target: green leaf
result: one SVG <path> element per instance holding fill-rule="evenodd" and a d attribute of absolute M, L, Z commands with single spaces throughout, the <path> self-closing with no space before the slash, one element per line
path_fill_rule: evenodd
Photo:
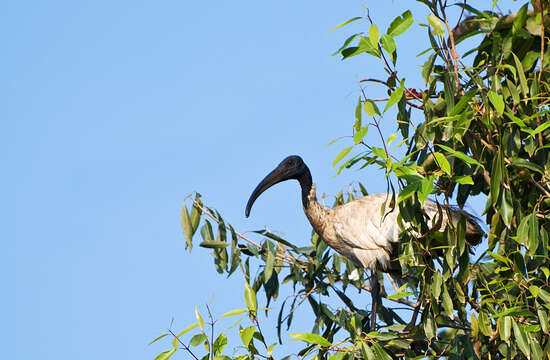
<path fill-rule="evenodd" d="M 335 158 L 332 164 L 333 169 L 334 168 L 336 164 L 342 160 L 352 149 L 354 147 L 348 147 L 344 149 L 335 157 Z"/>
<path fill-rule="evenodd" d="M 333 345 L 327 340 L 323 337 L 319 335 L 311 333 L 293 333 L 288 335 L 295 339 L 303 341 L 313 344 L 320 345 L 324 347 L 329 347 Z"/>
<path fill-rule="evenodd" d="M 359 97 L 358 102 L 355 109 L 355 122 L 354 127 L 355 131 L 359 131 L 359 130 L 362 126 L 362 120 L 361 97 Z"/>
<path fill-rule="evenodd" d="M 369 32 L 369 37 L 371 44 L 374 48 L 378 48 L 378 42 L 380 37 L 379 35 L 379 31 L 378 27 L 374 24 L 373 23 L 370 27 Z"/>
<path fill-rule="evenodd" d="M 516 338 L 517 344 L 518 346 L 525 356 L 529 358 L 530 356 L 530 349 L 526 333 L 525 332 L 523 326 L 519 326 L 513 318 L 512 320 L 512 324 L 515 340 Z"/>
<path fill-rule="evenodd" d="M 363 34 L 362 31 L 361 33 L 357 33 L 352 35 L 346 39 L 341 47 L 334 53 L 330 56 L 335 56 L 342 52 L 342 50 L 343 50 L 348 47 L 353 40 L 358 36 Z"/>
<path fill-rule="evenodd" d="M 466 184 L 473 185 L 474 185 L 473 179 L 468 175 L 464 176 L 455 176 L 453 179 L 456 183 L 466 185 Z"/>
<path fill-rule="evenodd" d="M 396 45 L 394 39 L 390 36 L 386 34 L 383 34 L 380 39 L 383 49 L 387 51 L 392 57 L 392 60 L 396 49 Z"/>
<path fill-rule="evenodd" d="M 375 360 L 376 358 L 375 354 L 366 342 L 360 342 L 359 344 L 361 352 L 363 356 L 363 359 L 370 360 Z"/>
<path fill-rule="evenodd" d="M 198 324 L 202 331 L 206 330 L 205 329 L 204 325 L 204 321 L 201 315 L 198 311 L 197 307 L 195 307 L 195 314 L 197 321 Z"/>
<path fill-rule="evenodd" d="M 476 87 L 472 88 L 462 96 L 449 115 L 450 117 L 455 116 L 459 114 L 467 105 L 472 98 L 477 94 L 478 90 Z"/>
<path fill-rule="evenodd" d="M 380 115 L 380 113 L 378 109 L 376 104 L 371 100 L 368 100 L 368 99 L 364 101 L 364 106 L 363 104 L 364 109 L 368 116 L 372 117 L 376 114 Z"/>
<path fill-rule="evenodd" d="M 544 309 L 543 307 L 539 306 L 537 309 L 537 314 L 541 328 L 544 333 L 548 334 L 550 330 L 550 325 L 547 313 Z"/>
<path fill-rule="evenodd" d="M 483 165 L 476 160 L 459 151 L 457 151 L 447 146 L 439 144 L 437 144 L 437 146 L 446 151 L 452 156 L 453 156 L 461 160 L 469 166 L 470 165 L 479 165 L 477 166 L 483 167 Z"/>
<path fill-rule="evenodd" d="M 449 176 L 451 176 L 451 169 L 450 164 L 447 159 L 442 153 L 436 152 L 432 154 L 434 155 L 434 156 L 438 166 Z"/>
<path fill-rule="evenodd" d="M 243 314 L 247 312 L 249 310 L 247 309 L 236 309 L 225 313 L 219 317 L 222 318 L 234 316 Z"/>
<path fill-rule="evenodd" d="M 163 334 L 159 336 L 150 342 L 148 345 L 150 345 L 159 340 L 169 335 L 170 334 L 166 333 L 164 334 Z"/>
<path fill-rule="evenodd" d="M 179 338 L 185 334 L 186 333 L 193 329 L 199 325 L 199 323 L 196 323 L 189 326 L 183 330 L 179 333 L 177 334 L 177 338 Z"/>
<path fill-rule="evenodd" d="M 433 318 L 429 315 L 428 316 L 424 322 L 424 330 L 425 334 L 428 339 L 431 339 L 435 337 L 435 331 L 434 322 Z"/>
<path fill-rule="evenodd" d="M 373 343 L 372 346 L 373 349 L 375 354 L 375 358 L 379 360 L 392 360 L 392 357 L 377 343 Z"/>
<path fill-rule="evenodd" d="M 273 273 L 275 258 L 273 251 L 270 249 L 267 250 L 266 261 L 264 271 L 264 283 L 267 283 L 268 281 L 271 277 Z"/>
<path fill-rule="evenodd" d="M 431 26 L 433 30 L 433 34 L 436 35 L 441 35 L 441 36 L 445 35 L 445 30 L 443 22 L 436 16 L 434 14 L 430 14 L 427 18 L 429 23 Z"/>
<path fill-rule="evenodd" d="M 207 340 L 207 336 L 204 334 L 200 333 L 193 336 L 190 341 L 190 346 L 197 346 L 201 344 L 206 340 Z"/>
<path fill-rule="evenodd" d="M 217 249 L 218 248 L 224 248 L 230 245 L 230 244 L 226 242 L 214 241 L 204 241 L 199 244 L 200 247 L 207 248 Z"/>
<path fill-rule="evenodd" d="M 428 57 L 422 68 L 422 76 L 425 82 L 426 85 L 429 81 L 430 76 L 433 70 L 434 65 L 436 57 L 436 54 L 433 54 Z"/>
<path fill-rule="evenodd" d="M 190 216 L 189 215 L 186 205 L 184 204 L 182 208 L 180 220 L 183 231 L 186 241 L 186 247 L 192 248 L 192 244 L 193 228 Z"/>
<path fill-rule="evenodd" d="M 332 31 L 342 27 L 348 24 L 358 20 L 362 19 L 362 17 L 355 17 L 353 18 L 348 20 L 334 27 L 327 32 L 328 33 L 332 32 Z"/>
<path fill-rule="evenodd" d="M 443 308 L 446 314 L 452 319 L 454 319 L 453 308 L 453 303 L 449 293 L 445 284 L 443 284 L 442 302 Z"/>
<path fill-rule="evenodd" d="M 528 4 L 525 4 L 525 5 L 521 7 L 519 11 L 517 13 L 515 18 L 513 22 L 512 31 L 513 34 L 516 35 L 520 32 L 520 30 L 524 28 L 526 24 L 527 16 L 527 10 Z"/>
<path fill-rule="evenodd" d="M 216 339 L 214 343 L 213 348 L 214 356 L 217 356 L 221 354 L 225 348 L 227 344 L 227 336 L 223 333 L 221 333 Z"/>
<path fill-rule="evenodd" d="M 174 348 L 167 351 L 163 352 L 156 357 L 155 358 L 154 360 L 166 360 L 168 359 L 175 353 L 177 349 Z"/>
<path fill-rule="evenodd" d="M 500 334 L 502 340 L 507 342 L 509 339 L 511 335 L 511 323 L 512 317 L 508 316 L 506 316 L 501 319 L 502 328 Z"/>
<path fill-rule="evenodd" d="M 202 204 L 201 199 L 200 201 L 201 196 L 198 192 L 195 197 L 194 203 L 191 210 L 191 222 L 194 234 L 198 228 L 198 224 L 199 225 L 202 212 L 201 208 Z"/>
<path fill-rule="evenodd" d="M 501 202 L 500 206 L 501 210 L 501 215 L 504 222 L 507 226 L 510 226 L 514 211 L 510 191 L 506 189 L 503 189 L 501 195 Z"/>
<path fill-rule="evenodd" d="M 245 283 L 245 298 L 246 302 L 249 312 L 255 314 L 257 310 L 257 304 L 256 295 L 254 291 L 246 281 Z"/>
<path fill-rule="evenodd" d="M 205 220 L 205 224 L 202 226 L 201 231 L 201 235 L 205 243 L 206 242 L 216 242 L 214 239 L 213 231 L 210 222 L 207 220 Z"/>
<path fill-rule="evenodd" d="M 366 126 L 362 128 L 357 132 L 355 133 L 353 137 L 354 141 L 355 146 L 356 145 L 361 142 L 368 132 L 368 126 Z"/>
<path fill-rule="evenodd" d="M 502 114 L 504 113 L 504 102 L 501 96 L 496 93 L 495 91 L 491 90 L 488 93 L 489 100 L 490 100 L 492 104 L 499 113 Z"/>
<path fill-rule="evenodd" d="M 523 98 L 529 96 L 529 90 L 526 79 L 522 64 L 518 57 L 513 53 L 512 54 L 514 58 L 515 64 L 518 71 L 518 75 L 520 80 L 520 86 L 523 94 Z"/>
<path fill-rule="evenodd" d="M 414 22 L 411 12 L 408 10 L 401 15 L 395 18 L 391 23 L 386 33 L 388 35 L 392 37 L 398 36 L 404 33 Z"/>
<path fill-rule="evenodd" d="M 240 330 L 239 333 L 244 346 L 247 348 L 251 340 L 256 329 L 256 327 L 255 326 L 251 326 Z"/>
<path fill-rule="evenodd" d="M 390 107 L 394 105 L 400 101 L 403 95 L 404 89 L 404 80 L 405 79 L 401 80 L 400 85 L 394 90 L 390 96 L 389 100 L 388 100 L 385 109 L 384 107 L 384 112 L 386 112 Z"/>
<path fill-rule="evenodd" d="M 441 293 L 443 280 L 440 272 L 436 271 L 433 276 L 432 280 L 431 291 L 432 295 L 436 300 L 440 298 L 439 297 Z"/>
<path fill-rule="evenodd" d="M 488 337 L 492 335 L 492 331 L 489 318 L 485 312 L 480 312 L 478 317 L 478 321 L 479 329 L 483 335 L 488 336 Z"/>
<path fill-rule="evenodd" d="M 393 294 L 387 297 L 389 299 L 399 299 L 407 297 L 414 294 L 414 292 L 403 291 L 395 294 Z"/>

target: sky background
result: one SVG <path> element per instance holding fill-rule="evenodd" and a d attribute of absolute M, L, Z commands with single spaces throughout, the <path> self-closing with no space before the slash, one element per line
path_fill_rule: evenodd
<path fill-rule="evenodd" d="M 385 192 L 383 173 L 375 170 L 349 171 L 336 178 L 331 165 L 334 156 L 352 141 L 346 140 L 326 147 L 335 137 L 351 135 L 355 104 L 359 94 L 358 79 L 384 76 L 376 59 L 363 55 L 343 62 L 331 55 L 349 35 L 369 29 L 364 22 L 327 34 L 328 29 L 351 17 L 365 15 L 360 1 L 134 1 L 64 1 L 4 2 L 0 7 L 2 124 L 1 139 L 3 171 L 3 248 L 0 270 L 4 290 L 1 301 L 2 359 L 150 359 L 169 346 L 168 342 L 146 345 L 174 321 L 174 329 L 180 329 L 194 322 L 193 308 L 211 300 L 216 314 L 243 307 L 243 279 L 239 272 L 228 279 L 216 273 L 208 250 L 197 247 L 189 255 L 178 221 L 185 196 L 198 190 L 206 203 L 218 209 L 241 232 L 269 227 L 282 233 L 293 243 L 306 246 L 311 228 L 302 212 L 297 183 L 286 182 L 265 193 L 255 204 L 250 219 L 244 219 L 244 206 L 255 185 L 287 155 L 300 154 L 311 169 L 319 193 L 334 195 L 354 181 L 361 181 L 371 193 Z M 397 38 L 400 72 L 410 86 L 423 86 L 418 70 L 426 58 L 415 56 L 428 47 L 423 39 L 427 14 L 412 1 L 376 2 L 369 4 L 372 18 L 384 33 L 391 19 L 411 7 L 416 21 L 409 32 Z M 309 331 L 308 314 L 305 310 L 293 331 Z M 395 130 L 391 111 L 383 120 L 386 136 Z M 373 130 L 366 139 L 372 144 L 381 144 Z M 479 1 L 478 8 L 489 9 L 493 1 Z M 482 201 L 470 205 L 479 215 Z M 188 358 L 182 352 L 174 358 Z"/>

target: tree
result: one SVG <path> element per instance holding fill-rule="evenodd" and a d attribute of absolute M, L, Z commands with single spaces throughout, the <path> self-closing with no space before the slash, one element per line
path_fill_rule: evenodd
<path fill-rule="evenodd" d="M 377 166 L 385 171 L 393 206 L 399 207 L 402 220 L 411 223 L 418 236 L 403 231 L 398 259 L 409 282 L 384 298 L 376 331 L 369 332 L 370 312 L 356 307 L 349 294 L 355 289 L 369 289 L 365 274 L 344 257 L 335 253 L 313 231 L 309 247 L 299 248 L 278 236 L 266 231 L 257 231 L 258 241 L 242 235 L 224 220 L 218 211 L 203 205 L 198 194 L 192 200 L 191 213 L 185 205 L 182 212 L 182 224 L 188 247 L 193 247 L 193 237 L 202 221 L 200 246 L 211 249 L 218 273 L 230 275 L 238 269 L 244 274 L 247 308 L 229 312 L 223 316 L 247 314 L 251 324 L 240 328 L 243 349 L 235 359 L 271 358 L 273 347 L 263 336 L 258 320 L 256 295 L 263 292 L 269 305 L 286 283 L 291 283 L 296 295 L 289 303 L 283 302 L 277 317 L 279 339 L 285 325 L 291 328 L 293 312 L 306 299 L 315 315 L 311 333 L 289 334 L 305 343 L 299 355 L 309 358 L 349 359 L 354 358 L 374 359 L 442 357 L 476 359 L 550 358 L 550 263 L 548 235 L 550 228 L 550 48 L 548 41 L 550 18 L 548 2 L 544 0 L 527 1 L 517 13 L 506 15 L 476 9 L 466 2 L 449 5 L 443 0 L 420 0 L 428 12 L 426 61 L 421 71 L 425 84 L 409 84 L 396 67 L 397 50 L 394 38 L 405 32 L 415 22 L 409 10 L 393 20 L 383 35 L 369 14 L 351 19 L 335 28 L 357 21 L 365 22 L 365 32 L 348 37 L 337 53 L 345 59 L 358 55 L 378 58 L 388 75 L 385 79 L 366 78 L 359 83 L 374 83 L 386 90 L 388 97 L 373 100 L 364 93 L 358 100 L 352 129 L 353 143 L 336 156 L 333 166 L 339 164 L 338 173 L 346 169 Z M 421 209 L 428 196 L 437 196 L 448 203 L 454 200 L 461 208 L 468 198 L 480 194 L 487 196 L 484 218 L 488 230 L 485 251 L 473 258 L 465 245 L 465 224 L 428 231 Z M 226 334 L 208 335 L 201 315 L 197 311 L 197 323 L 179 333 L 170 332 L 174 348 L 159 355 L 157 359 L 166 359 L 182 348 L 194 354 L 190 347 L 205 343 L 205 358 L 229 358 L 222 353 L 227 343 Z M 397 106 L 396 134 L 384 135 L 379 123 L 386 111 Z M 362 141 L 370 127 L 380 133 L 380 146 L 369 146 Z M 469 38 L 472 48 L 459 56 L 456 45 Z M 339 193 L 335 205 L 350 201 L 356 195 Z M 328 297 L 339 300 L 342 306 L 336 311 L 326 305 Z M 183 341 L 184 334 L 196 328 L 200 329 L 188 343 Z M 256 277 L 251 277 L 250 264 L 261 268 Z M 392 304 L 407 308 L 410 312 L 394 311 Z M 216 323 L 210 314 L 210 325 Z"/>

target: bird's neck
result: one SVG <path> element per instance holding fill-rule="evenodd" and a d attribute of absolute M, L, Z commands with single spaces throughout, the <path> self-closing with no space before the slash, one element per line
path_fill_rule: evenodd
<path fill-rule="evenodd" d="M 308 168 L 306 167 L 305 171 L 301 173 L 297 180 L 299 181 L 301 187 L 302 193 L 302 202 L 304 209 L 308 209 L 310 204 L 310 193 L 312 189 L 312 177 L 310 172 Z"/>

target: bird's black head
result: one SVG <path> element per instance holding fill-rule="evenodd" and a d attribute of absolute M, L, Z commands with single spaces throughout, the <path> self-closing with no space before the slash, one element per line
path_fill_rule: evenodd
<path fill-rule="evenodd" d="M 303 161 L 301 157 L 294 155 L 286 158 L 270 173 L 261 181 L 251 195 L 248 201 L 245 212 L 245 216 L 248 217 L 252 206 L 256 199 L 266 190 L 272 186 L 280 182 L 292 179 L 297 179 L 304 188 L 304 183 L 307 183 L 309 178 L 309 185 L 311 188 L 311 176 L 308 168 Z"/>

